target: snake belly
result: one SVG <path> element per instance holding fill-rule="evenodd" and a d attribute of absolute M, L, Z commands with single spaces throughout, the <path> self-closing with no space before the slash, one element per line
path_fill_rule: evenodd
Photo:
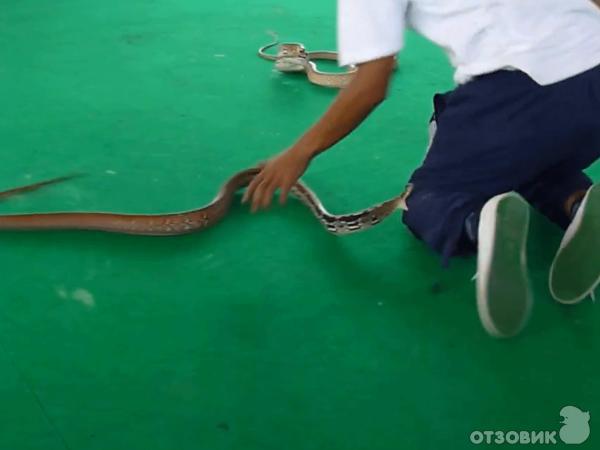
<path fill-rule="evenodd" d="M 246 187 L 259 172 L 259 168 L 251 168 L 236 173 L 224 183 L 213 200 L 203 207 L 188 211 L 165 214 L 122 214 L 98 212 L 67 212 L 0 215 L 0 230 L 32 231 L 41 230 L 90 230 L 135 235 L 164 236 L 175 236 L 201 231 L 217 224 L 227 215 L 238 191 Z M 351 214 L 339 215 L 331 214 L 326 210 L 317 196 L 309 187 L 299 180 L 292 188 L 291 193 L 310 209 L 314 216 L 328 232 L 339 235 L 352 233 L 365 230 L 379 223 L 390 215 L 397 209 L 406 209 L 405 200 L 410 193 L 411 186 L 402 194 L 378 205 Z M 64 181 L 72 177 L 62 177 L 10 190 L 0 193 L 0 199 L 35 190 L 47 185 Z"/>

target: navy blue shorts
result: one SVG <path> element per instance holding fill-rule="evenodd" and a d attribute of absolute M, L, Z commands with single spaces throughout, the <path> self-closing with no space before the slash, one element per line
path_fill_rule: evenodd
<path fill-rule="evenodd" d="M 593 182 L 582 172 L 600 157 L 600 66 L 572 78 L 547 86 L 541 86 L 521 71 L 501 71 L 478 77 L 448 93 L 434 96 L 434 114 L 431 126 L 435 132 L 423 164 L 412 176 L 413 191 L 407 200 L 408 211 L 404 213 L 403 221 L 412 232 L 447 261 L 449 257 L 473 252 L 475 248 L 465 235 L 464 224 L 466 217 L 481 210 L 483 204 L 493 196 L 510 191 L 517 191 L 551 220 L 565 228 L 570 221 L 564 210 L 565 200 L 575 192 L 587 189 Z"/>

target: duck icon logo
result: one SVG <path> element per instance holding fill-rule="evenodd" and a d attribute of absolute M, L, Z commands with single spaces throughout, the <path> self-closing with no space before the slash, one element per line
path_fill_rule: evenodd
<path fill-rule="evenodd" d="M 567 444 L 580 444 L 584 442 L 588 439 L 590 432 L 589 422 L 590 418 L 589 412 L 584 412 L 574 406 L 566 406 L 561 409 L 560 414 L 563 419 L 561 423 L 563 425 L 560 431 L 559 435 L 562 441 Z"/>

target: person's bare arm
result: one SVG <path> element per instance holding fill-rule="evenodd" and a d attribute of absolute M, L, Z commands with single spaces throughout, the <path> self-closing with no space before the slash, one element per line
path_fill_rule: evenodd
<path fill-rule="evenodd" d="M 599 8 L 600 6 L 600 0 L 592 0 L 593 4 L 594 2 Z"/>
<path fill-rule="evenodd" d="M 390 78 L 394 65 L 394 57 L 388 57 L 361 65 L 354 79 L 346 89 L 342 90 L 326 113 L 322 117 L 296 144 L 297 149 L 304 152 L 311 157 L 331 147 L 355 129 L 386 97 Z"/>
<path fill-rule="evenodd" d="M 355 129 L 386 97 L 390 80 L 395 64 L 395 58 L 391 56 L 359 65 L 356 75 L 348 86 L 341 91 L 324 115 L 292 147 L 267 162 L 249 186 L 244 197 L 244 201 L 252 200 L 252 212 L 270 205 L 274 192 L 279 188 L 281 192 L 280 201 L 284 203 L 290 189 L 307 168 L 312 158 L 331 147 Z"/>

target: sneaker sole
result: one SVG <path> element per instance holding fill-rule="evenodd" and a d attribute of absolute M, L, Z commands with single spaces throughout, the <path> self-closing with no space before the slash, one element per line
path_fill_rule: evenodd
<path fill-rule="evenodd" d="M 571 224 L 567 230 L 550 269 L 549 284 L 550 291 L 555 300 L 564 304 L 576 304 L 592 294 L 600 282 L 600 241 L 598 233 L 600 229 L 600 185 L 595 185 L 590 188 Z"/>
<path fill-rule="evenodd" d="M 518 194 L 508 193 L 494 197 L 481 210 L 478 243 L 477 305 L 480 318 L 485 330 L 494 337 L 511 337 L 517 335 L 527 323 L 533 303 L 526 264 L 526 252 L 529 223 L 529 206 Z"/>

